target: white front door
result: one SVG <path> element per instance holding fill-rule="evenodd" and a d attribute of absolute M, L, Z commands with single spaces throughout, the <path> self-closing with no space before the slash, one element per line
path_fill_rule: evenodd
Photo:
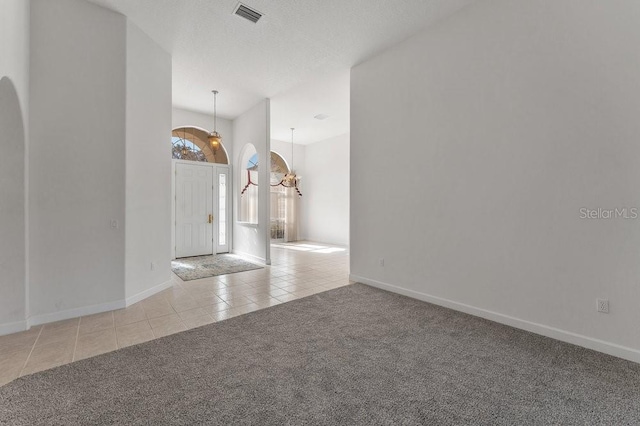
<path fill-rule="evenodd" d="M 176 163 L 176 258 L 213 254 L 214 241 L 213 204 L 213 168 L 209 166 L 202 166 L 193 164 Z"/>

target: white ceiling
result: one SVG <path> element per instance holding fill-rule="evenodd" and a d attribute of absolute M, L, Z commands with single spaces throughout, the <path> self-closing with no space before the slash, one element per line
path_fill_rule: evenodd
<path fill-rule="evenodd" d="M 474 0 L 242 0 L 245 4 L 263 13 L 263 17 L 256 25 L 233 14 L 238 0 L 88 0 L 125 15 L 173 56 L 173 104 L 177 107 L 211 114 L 212 108 L 212 89 L 218 89 L 218 112 L 221 117 L 233 119 L 264 98 L 272 98 L 275 109 L 272 113 L 272 137 L 290 141 L 289 126 L 300 129 L 300 142 L 320 140 L 314 133 L 335 136 L 340 129 L 348 128 L 348 71 L 352 66 L 462 8 Z M 312 118 L 321 112 L 332 116 L 323 122 Z M 346 100 L 347 106 L 338 105 Z"/>
<path fill-rule="evenodd" d="M 289 142 L 291 138 L 291 127 L 295 127 L 294 142 L 301 144 L 308 144 L 327 139 L 350 131 L 350 73 L 348 69 L 328 76 L 318 76 L 275 96 L 271 100 L 271 138 Z M 321 121 L 313 117 L 320 114 L 324 114 L 329 117 Z"/>

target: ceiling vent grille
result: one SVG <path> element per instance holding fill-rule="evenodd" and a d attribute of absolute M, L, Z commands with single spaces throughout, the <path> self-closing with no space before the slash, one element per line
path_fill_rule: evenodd
<path fill-rule="evenodd" d="M 239 3 L 235 9 L 234 14 L 241 17 L 246 19 L 254 23 L 257 23 L 263 15 L 259 12 L 241 3 Z"/>

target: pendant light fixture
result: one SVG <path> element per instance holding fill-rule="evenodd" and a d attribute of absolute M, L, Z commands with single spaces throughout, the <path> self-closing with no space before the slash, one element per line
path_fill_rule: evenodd
<path fill-rule="evenodd" d="M 221 143 L 222 137 L 217 131 L 217 94 L 220 93 L 216 90 L 211 91 L 214 95 L 214 131 L 208 134 L 208 139 L 210 147 L 214 154 L 216 153 L 219 148 Z"/>
<path fill-rule="evenodd" d="M 297 178 L 295 172 L 293 168 L 294 163 L 293 159 L 294 155 L 293 148 L 293 136 L 295 128 L 291 128 L 291 169 L 289 172 L 285 174 L 284 178 L 284 182 L 285 186 L 290 187 L 294 187 L 295 182 Z"/>
<path fill-rule="evenodd" d="M 294 132 L 295 128 L 291 128 L 291 169 L 284 177 L 282 181 L 283 186 L 291 188 L 295 188 L 299 196 L 303 196 L 298 188 L 299 179 L 296 174 L 294 168 Z"/>

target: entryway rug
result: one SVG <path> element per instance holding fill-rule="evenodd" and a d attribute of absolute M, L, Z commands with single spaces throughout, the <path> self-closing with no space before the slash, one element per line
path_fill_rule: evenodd
<path fill-rule="evenodd" d="M 172 261 L 172 271 L 184 281 L 187 281 L 240 272 L 258 269 L 262 269 L 262 266 L 246 261 L 234 255 L 228 254 L 219 254 L 217 255 L 201 256 L 186 258 L 182 258 Z"/>

